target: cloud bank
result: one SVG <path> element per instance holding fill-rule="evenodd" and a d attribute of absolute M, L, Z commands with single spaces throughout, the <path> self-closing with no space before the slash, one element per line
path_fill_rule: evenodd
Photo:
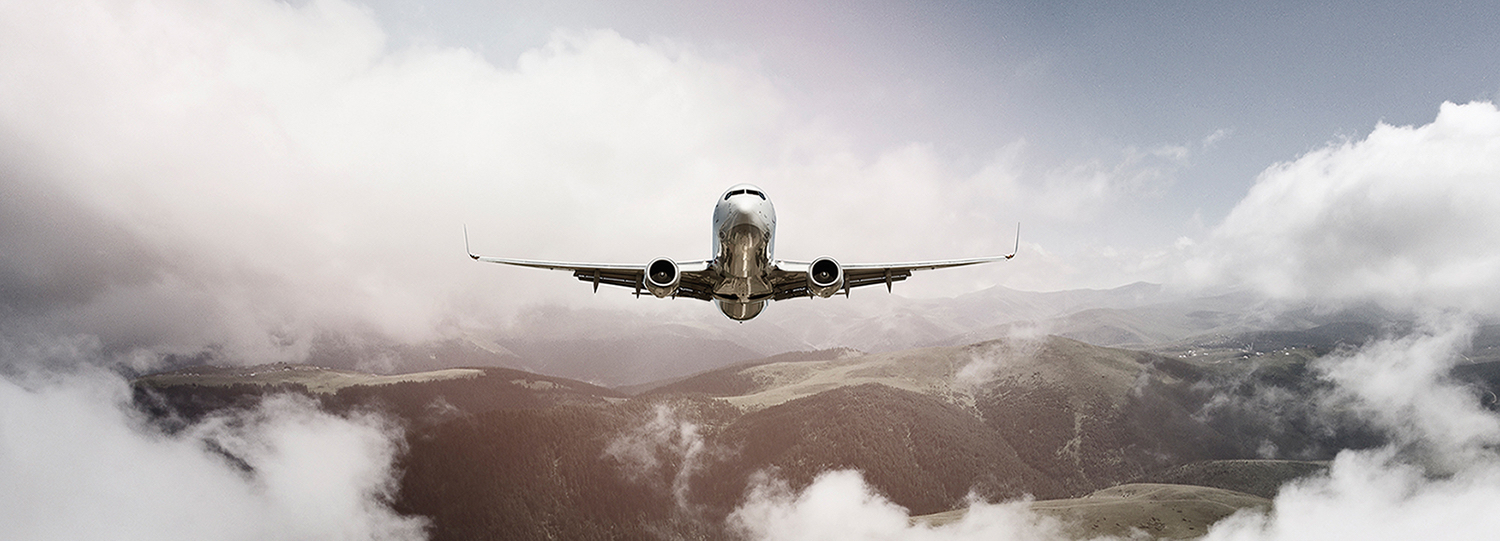
<path fill-rule="evenodd" d="M 400 447 L 400 433 L 375 417 L 340 418 L 321 412 L 306 400 L 287 397 L 271 398 L 254 410 L 213 418 L 172 435 L 150 426 L 130 403 L 130 391 L 124 380 L 93 370 L 71 375 L 31 378 L 0 378 L 0 486 L 0 538 L 18 540 L 110 539 L 191 540 L 326 539 L 423 540 L 425 521 L 396 514 L 388 505 L 396 487 L 392 462 Z"/>
<path fill-rule="evenodd" d="M 190 2 L 84 2 L 0 4 L 0 68 L 9 75 L 0 84 L 0 185 L 17 195 L 0 208 L 9 224 L 0 258 L 9 326 L 55 334 L 92 333 L 111 346 L 190 352 L 207 345 L 223 345 L 238 356 L 258 361 L 294 359 L 305 352 L 306 337 L 320 330 L 375 332 L 400 340 L 423 339 L 467 321 L 494 317 L 535 296 L 537 274 L 501 280 L 463 258 L 459 225 L 469 221 L 477 247 L 538 258 L 593 257 L 609 260 L 654 257 L 626 250 L 559 252 L 554 246 L 610 244 L 606 225 L 639 222 L 666 251 L 678 251 L 666 211 L 718 195 L 687 188 L 734 161 L 779 115 L 764 82 L 671 45 L 634 43 L 607 31 L 559 33 L 551 42 L 518 58 L 514 69 L 498 69 L 465 49 L 419 47 L 393 52 L 368 11 L 337 0 L 294 5 L 268 1 Z M 645 209 L 608 203 L 649 186 L 656 197 Z M 591 212 L 582 224 L 568 208 Z"/>
<path fill-rule="evenodd" d="M 751 62 L 717 58 L 667 38 L 633 41 L 608 30 L 563 30 L 499 66 L 471 50 L 392 38 L 367 9 L 343 0 L 286 3 L 264 0 L 186 1 L 74 0 L 0 3 L 0 188 L 0 297 L 6 334 L 93 335 L 110 351 L 194 352 L 210 345 L 246 361 L 297 360 L 317 332 L 372 333 L 411 342 L 502 322 L 528 303 L 592 303 L 641 311 L 660 308 L 617 291 L 594 296 L 566 276 L 478 265 L 462 257 L 461 226 L 467 223 L 475 251 L 541 259 L 644 262 L 661 255 L 687 260 L 707 256 L 710 201 L 738 181 L 760 183 L 781 206 L 780 256 L 804 259 L 829 254 L 848 262 L 963 257 L 1009 252 L 1015 222 L 1035 224 L 1035 231 L 1080 231 L 1111 220 L 1121 201 L 1151 201 L 1201 145 L 1162 144 L 1076 164 L 1036 163 L 1022 142 L 981 157 L 955 157 L 921 141 L 872 152 L 858 150 L 851 134 L 795 112 L 789 92 Z M 1018 286 L 1036 288 L 1118 284 L 1119 256 L 1074 263 L 1040 249 L 1041 237 L 1026 236 L 1024 248 L 1043 272 L 953 270 L 943 280 L 913 281 L 906 294 L 957 294 L 1016 278 Z M 1155 276 L 1162 268 L 1148 266 L 1128 279 Z"/>
<path fill-rule="evenodd" d="M 1500 231 L 1500 183 L 1500 113 L 1491 102 L 1443 103 L 1434 122 L 1421 126 L 1378 125 L 1366 138 L 1317 149 L 1291 161 L 1272 166 L 1260 175 L 1250 192 L 1212 233 L 1199 255 L 1188 262 L 1183 278 L 1200 283 L 1245 284 L 1277 298 L 1337 302 L 1372 300 L 1400 309 L 1432 307 L 1494 313 L 1500 299 L 1500 257 L 1493 243 Z"/>
<path fill-rule="evenodd" d="M 1319 359 L 1314 367 L 1336 387 L 1326 407 L 1348 409 L 1386 432 L 1392 442 L 1381 449 L 1340 452 L 1327 476 L 1302 480 L 1282 488 L 1270 514 L 1240 513 L 1215 525 L 1206 539 L 1220 540 L 1337 539 L 1408 539 L 1424 536 L 1451 538 L 1487 535 L 1500 525 L 1500 519 L 1487 510 L 1500 506 L 1500 413 L 1482 407 L 1480 397 L 1448 376 L 1468 345 L 1474 327 L 1465 321 L 1432 321 L 1411 336 L 1381 340 L 1357 351 Z"/>

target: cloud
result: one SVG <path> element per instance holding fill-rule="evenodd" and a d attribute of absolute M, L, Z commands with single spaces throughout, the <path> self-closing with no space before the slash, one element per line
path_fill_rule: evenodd
<path fill-rule="evenodd" d="M 367 8 L 341 0 L 286 4 L 267 0 L 187 1 L 72 0 L 0 3 L 0 184 L 7 197 L 0 204 L 0 247 L 0 291 L 7 331 L 96 335 L 113 351 L 192 352 L 211 345 L 245 361 L 296 360 L 317 332 L 377 333 L 400 340 L 422 340 L 501 322 L 526 304 L 585 302 L 646 310 L 621 290 L 594 296 L 564 275 L 479 265 L 462 257 L 460 227 L 467 223 L 475 251 L 541 259 L 643 262 L 659 256 L 687 259 L 706 257 L 709 203 L 729 184 L 760 182 L 782 208 L 779 256 L 806 259 L 828 254 L 849 262 L 964 257 L 1008 252 L 1015 221 L 1099 224 L 1115 199 L 1146 197 L 1169 182 L 1193 145 L 1131 148 L 1096 163 L 1045 165 L 1013 145 L 975 163 L 919 141 L 864 153 L 843 128 L 800 116 L 775 78 L 754 64 L 706 55 L 691 44 L 664 38 L 632 40 L 608 30 L 562 30 L 499 66 L 472 50 L 391 37 Z M 906 294 L 955 294 L 994 284 L 1014 272 L 953 270 L 946 279 L 915 281 Z M 1055 275 L 1088 277 L 1118 267 L 1107 263 Z"/>
<path fill-rule="evenodd" d="M 1250 191 L 1201 246 L 1204 251 L 1190 261 L 1182 278 L 1199 283 L 1247 284 L 1279 299 L 1339 301 L 1374 300 L 1395 308 L 1442 307 L 1492 313 L 1500 298 L 1500 254 L 1493 245 L 1500 228 L 1500 216 L 1492 210 L 1500 207 L 1500 162 L 1491 157 L 1500 154 L 1500 113 L 1492 102 L 1442 105 L 1434 122 L 1421 126 L 1378 125 L 1366 138 L 1316 149 L 1292 161 L 1273 166 L 1261 174 Z"/>
<path fill-rule="evenodd" d="M 731 514 L 728 520 L 732 530 L 748 539 L 776 541 L 827 539 L 871 540 L 886 539 L 930 540 L 997 539 L 1033 540 L 1065 539 L 1056 520 L 1030 512 L 1026 501 L 992 504 L 975 500 L 970 502 L 967 512 L 959 521 L 939 527 L 913 523 L 906 510 L 873 491 L 857 471 L 840 470 L 822 473 L 802 492 L 794 492 L 782 481 L 766 476 L 759 477 L 744 503 Z"/>
<path fill-rule="evenodd" d="M 707 248 L 702 231 L 683 229 L 681 209 L 701 209 L 766 151 L 784 118 L 767 81 L 729 65 L 707 61 L 685 46 L 669 42 L 637 43 L 608 31 L 556 32 L 551 41 L 519 56 L 513 68 L 497 68 L 467 49 L 419 46 L 393 51 L 368 10 L 337 0 L 292 5 L 260 0 L 128 2 L 80 1 L 38 5 L 7 1 L 0 9 L 0 127 L 0 189 L 25 196 L 0 203 L 8 227 L 0 237 L 0 273 L 9 327 L 99 335 L 109 346 L 183 352 L 220 344 L 237 357 L 255 361 L 296 359 L 318 331 L 373 332 L 404 340 L 424 339 L 473 321 L 492 321 L 522 303 L 557 297 L 535 292 L 566 288 L 567 277 L 524 272 L 506 275 L 463 258 L 459 225 L 468 222 L 477 248 L 524 257 L 627 261 L 664 255 L 693 256 Z M 581 298 L 587 288 L 568 289 L 561 298 Z"/>
<path fill-rule="evenodd" d="M 19 540 L 76 539 L 367 539 L 392 540 L 425 538 L 423 519 L 397 515 L 388 505 L 396 486 L 391 465 L 402 441 L 399 432 L 376 417 L 338 417 L 324 413 L 305 400 L 286 397 L 272 398 L 253 410 L 213 418 L 174 434 L 160 432 L 130 405 L 130 390 L 123 380 L 93 369 L 64 375 L 57 372 L 31 378 L 0 378 L 0 486 L 0 538 Z"/>
<path fill-rule="evenodd" d="M 657 403 L 651 420 L 621 433 L 606 446 L 605 455 L 613 458 L 625 467 L 625 472 L 633 481 L 650 482 L 665 476 L 670 478 L 670 491 L 679 510 L 694 511 L 689 502 L 689 480 L 699 468 L 707 447 L 696 423 L 680 418 L 676 408 L 668 404 Z"/>
<path fill-rule="evenodd" d="M 1193 156 L 1204 144 L 1161 144 L 1146 148 L 1126 146 L 1100 158 L 1060 163 L 1044 163 L 1034 156 L 1037 152 L 1024 141 L 1017 141 L 997 151 L 972 174 L 957 184 L 972 198 L 980 198 L 1011 214 L 1011 221 L 1098 225 L 1101 214 L 1111 215 L 1121 207 L 1158 196 L 1175 182 L 1177 172 L 1191 164 Z"/>
<path fill-rule="evenodd" d="M 1472 323 L 1452 319 L 1429 322 L 1415 334 L 1378 341 L 1356 351 L 1331 355 L 1317 361 L 1315 369 L 1334 385 L 1335 394 L 1323 407 L 1351 410 L 1387 433 L 1392 443 L 1378 449 L 1340 452 L 1327 476 L 1303 480 L 1282 488 L 1269 515 L 1245 511 L 1215 525 L 1206 539 L 1409 539 L 1420 536 L 1451 538 L 1487 535 L 1500 525 L 1500 518 L 1486 511 L 1500 505 L 1500 414 L 1482 407 L 1479 397 L 1447 376 L 1472 338 Z"/>
<path fill-rule="evenodd" d="M 1336 394 L 1330 398 L 1329 409 L 1352 410 L 1389 434 L 1393 445 L 1434 472 L 1445 473 L 1482 459 L 1500 459 L 1494 452 L 1500 442 L 1500 415 L 1481 406 L 1481 399 L 1473 390 L 1454 381 L 1449 374 L 1470 345 L 1474 331 L 1473 324 L 1459 318 L 1427 322 L 1425 328 L 1412 335 L 1375 342 L 1353 354 L 1329 356 L 1318 360 L 1314 366 L 1324 378 L 1335 385 Z"/>
<path fill-rule="evenodd" d="M 1490 535 L 1500 523 L 1491 511 L 1500 501 L 1500 468 L 1493 460 L 1471 465 L 1454 476 L 1434 478 L 1411 464 L 1392 459 L 1389 451 L 1347 451 L 1334 460 L 1328 476 L 1299 482 L 1283 488 L 1277 496 L 1272 514 L 1244 513 L 1233 515 L 1215 524 L 1204 540 L 1346 539 L 1373 540 L 1427 537 L 1456 538 Z"/>
<path fill-rule="evenodd" d="M 1500 260 L 1492 246 L 1500 224 L 1492 210 L 1500 204 L 1500 164 L 1489 157 L 1500 151 L 1500 114 L 1493 103 L 1444 104 L 1433 122 L 1422 126 L 1378 125 L 1366 138 L 1329 145 L 1265 170 L 1249 193 L 1205 242 L 1197 244 L 1182 277 L 1198 284 L 1245 285 L 1279 300 L 1333 307 L 1372 302 L 1419 316 L 1418 329 L 1316 360 L 1311 367 L 1330 388 L 1314 407 L 1324 420 L 1352 416 L 1385 435 L 1390 443 L 1377 449 L 1340 451 L 1327 476 L 1306 479 L 1283 488 L 1270 514 L 1245 512 L 1217 524 L 1206 539 L 1403 539 L 1434 535 L 1446 538 L 1486 535 L 1498 525 L 1485 510 L 1500 505 L 1500 452 L 1500 415 L 1482 407 L 1480 397 L 1450 377 L 1475 332 L 1474 320 L 1494 317 Z"/>
<path fill-rule="evenodd" d="M 1019 364 L 1031 361 L 1046 344 L 1046 339 L 1050 335 L 1051 327 L 1047 322 L 1038 322 L 1032 321 L 1015 324 L 1006 329 L 1005 341 L 991 346 L 982 351 L 971 351 L 969 360 L 954 374 L 953 383 L 957 388 L 970 392 L 979 390 L 994 379 L 995 374 L 1008 364 Z"/>

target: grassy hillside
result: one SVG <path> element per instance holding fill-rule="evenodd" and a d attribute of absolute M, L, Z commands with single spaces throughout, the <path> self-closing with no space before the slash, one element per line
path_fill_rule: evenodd
<path fill-rule="evenodd" d="M 960 505 L 971 490 L 990 498 L 1015 497 L 1027 493 L 1055 496 L 1063 493 L 1060 485 L 1021 458 L 1000 433 L 964 408 L 936 397 L 875 383 L 854 386 L 840 387 L 745 414 L 728 425 L 716 441 L 732 451 L 726 459 L 708 466 L 697 486 L 718 510 L 727 512 L 747 488 L 747 482 L 755 472 L 772 468 L 794 487 L 806 486 L 821 472 L 840 469 L 861 469 L 870 485 L 894 501 L 919 513 L 936 512 Z"/>
<path fill-rule="evenodd" d="M 731 396 L 747 394 L 760 387 L 752 376 L 746 373 L 746 369 L 768 364 L 825 361 L 860 356 L 859 352 L 844 347 L 823 350 L 791 352 L 760 359 L 740 362 L 729 366 L 699 373 L 686 377 L 620 388 L 624 392 L 641 395 L 660 395 L 690 393 L 701 393 L 713 396 Z"/>
<path fill-rule="evenodd" d="M 1248 494 L 1209 487 L 1166 484 L 1127 484 L 1097 491 L 1080 498 L 1034 501 L 1029 506 L 1034 512 L 1060 520 L 1064 534 L 1075 539 L 1094 539 L 1104 537 L 1128 539 L 1193 539 L 1202 537 L 1213 523 L 1242 509 L 1268 509 L 1272 500 Z M 966 513 L 962 510 L 919 516 L 915 520 L 933 525 L 942 525 L 961 520 Z"/>
<path fill-rule="evenodd" d="M 296 364 L 277 363 L 247 367 L 195 367 L 140 377 L 136 382 L 141 385 L 161 388 L 192 385 L 197 386 L 261 385 L 266 386 L 299 386 L 313 393 L 330 394 L 348 387 L 428 382 L 457 379 L 470 379 L 483 375 L 485 371 L 478 369 L 449 369 L 393 375 L 382 375 Z"/>
<path fill-rule="evenodd" d="M 1211 487 L 1240 492 L 1266 498 L 1273 498 L 1282 485 L 1294 479 L 1326 473 L 1330 464 L 1326 461 L 1254 460 L 1220 460 L 1195 462 L 1181 465 L 1151 475 L 1145 478 L 1151 482 Z"/>
<path fill-rule="evenodd" d="M 358 408 L 383 410 L 397 419 L 435 424 L 457 416 L 472 415 L 495 410 L 536 409 L 571 404 L 605 404 L 626 399 L 622 393 L 581 382 L 502 368 L 454 369 L 409 374 L 379 375 L 280 363 L 248 367 L 197 367 L 140 377 L 133 383 L 137 403 L 160 418 L 180 418 L 188 423 L 218 410 L 249 408 L 269 394 L 287 392 L 308 395 L 333 411 L 347 411 Z"/>

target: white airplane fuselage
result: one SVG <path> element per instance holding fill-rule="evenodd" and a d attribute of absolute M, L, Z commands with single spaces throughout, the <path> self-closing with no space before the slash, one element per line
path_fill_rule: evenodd
<path fill-rule="evenodd" d="M 713 268 L 724 278 L 713 290 L 714 302 L 726 316 L 741 321 L 753 318 L 762 310 L 774 291 L 767 277 L 773 266 L 776 220 L 774 206 L 759 188 L 748 184 L 741 184 L 730 188 L 716 203 L 713 218 Z"/>

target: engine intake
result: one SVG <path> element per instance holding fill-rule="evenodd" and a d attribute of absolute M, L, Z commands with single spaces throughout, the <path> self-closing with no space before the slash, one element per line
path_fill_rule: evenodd
<path fill-rule="evenodd" d="M 829 297 L 837 293 L 844 286 L 844 276 L 840 263 L 829 257 L 822 257 L 813 261 L 809 267 L 807 278 L 808 282 L 807 286 L 810 294 L 825 298 Z"/>
<path fill-rule="evenodd" d="M 669 258 L 658 258 L 648 264 L 645 275 L 645 288 L 657 297 L 662 298 L 674 295 L 679 287 L 681 276 L 677 264 Z"/>

